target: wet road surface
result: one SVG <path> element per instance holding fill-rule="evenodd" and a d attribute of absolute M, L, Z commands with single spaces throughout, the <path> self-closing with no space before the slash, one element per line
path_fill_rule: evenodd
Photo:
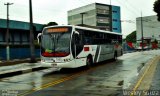
<path fill-rule="evenodd" d="M 158 62 L 155 72 L 151 85 L 150 90 L 160 90 L 160 62 Z"/>
<path fill-rule="evenodd" d="M 17 76 L 0 79 L 0 90 L 14 90 L 13 94 L 18 94 L 18 96 L 115 96 L 122 95 L 122 89 L 128 89 L 132 88 L 132 85 L 136 83 L 139 74 L 147 62 L 152 59 L 155 55 L 156 54 L 158 55 L 159 50 L 155 50 L 151 51 L 139 52 L 124 54 L 123 56 L 119 57 L 117 61 L 113 62 L 114 61 L 108 61 L 102 64 L 97 64 L 90 69 L 86 70 L 85 68 L 69 69 L 71 71 L 58 72 L 54 72 L 55 69 L 52 69 L 52 68 L 34 72 L 29 73 Z M 156 85 L 153 82 L 153 86 Z"/>

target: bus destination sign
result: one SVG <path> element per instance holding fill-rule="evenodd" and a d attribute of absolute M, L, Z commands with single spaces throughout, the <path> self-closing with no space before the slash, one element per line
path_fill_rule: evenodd
<path fill-rule="evenodd" d="M 48 33 L 61 32 L 68 32 L 68 28 L 48 28 L 47 31 Z"/>

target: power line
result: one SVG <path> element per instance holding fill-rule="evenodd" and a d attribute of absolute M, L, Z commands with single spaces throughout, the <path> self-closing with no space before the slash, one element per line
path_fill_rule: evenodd
<path fill-rule="evenodd" d="M 127 10 L 131 13 L 135 15 L 135 14 L 138 15 L 138 13 L 137 13 L 138 12 L 130 8 L 128 8 L 128 6 L 127 5 L 125 5 L 125 3 L 123 3 L 117 0 L 115 1 L 118 2 L 120 5 L 123 5 L 124 7 L 126 7 Z M 86 0 L 84 1 L 84 0 L 77 0 L 80 1 L 82 4 L 88 4 L 86 3 L 87 1 L 88 3 L 94 3 L 89 0 Z M 110 0 L 110 4 L 111 4 L 111 0 Z M 130 10 L 129 10 L 130 9 Z M 132 11 L 132 12 L 131 12 Z"/>
<path fill-rule="evenodd" d="M 140 13 L 140 11 L 141 10 L 137 9 L 137 7 L 134 7 L 133 4 L 132 4 L 127 0 L 126 0 L 131 7 L 132 5 L 132 9 L 133 7 L 134 9 L 139 10 Z M 137 11 L 136 10 L 136 12 L 137 12 Z"/>
<path fill-rule="evenodd" d="M 135 15 L 135 14 L 138 15 L 138 13 L 136 11 L 129 8 L 127 7 L 129 6 L 125 5 L 126 4 L 121 2 L 117 0 L 115 1 L 119 3 L 119 4 L 124 6 L 129 12 Z M 130 10 L 129 11 L 129 9 L 130 9 Z M 132 11 L 133 12 L 131 12 L 131 11 Z"/>
<path fill-rule="evenodd" d="M 121 22 L 133 23 L 135 23 L 135 20 L 121 20 Z"/>

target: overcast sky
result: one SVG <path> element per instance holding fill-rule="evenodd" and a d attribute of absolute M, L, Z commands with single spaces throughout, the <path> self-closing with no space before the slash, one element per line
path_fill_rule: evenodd
<path fill-rule="evenodd" d="M 36 23 L 45 24 L 51 21 L 55 21 L 56 22 L 60 25 L 65 24 L 67 24 L 67 11 L 73 9 L 89 4 L 94 3 L 99 3 L 110 4 L 110 0 L 32 0 L 33 12 L 33 22 Z M 121 20 L 125 22 L 122 22 L 122 32 L 124 36 L 124 37 L 133 31 L 136 30 L 136 22 L 135 24 L 136 17 L 140 17 L 141 15 L 141 10 L 143 14 L 143 16 L 146 16 L 155 15 L 154 11 L 153 13 L 153 4 L 155 0 L 111 0 L 111 4 L 113 5 L 120 6 L 121 8 Z M 3 4 L 9 2 L 14 4 L 10 6 L 10 11 L 9 13 L 10 17 L 8 17 L 12 20 L 24 21 L 29 22 L 29 0 L 0 0 L 0 18 L 2 18 L 6 19 L 6 6 Z M 128 20 L 134 21 L 132 22 L 128 22 Z"/>

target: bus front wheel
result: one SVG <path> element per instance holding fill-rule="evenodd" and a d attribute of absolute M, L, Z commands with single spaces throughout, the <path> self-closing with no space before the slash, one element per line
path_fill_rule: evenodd
<path fill-rule="evenodd" d="M 117 58 L 117 52 L 114 53 L 114 58 L 113 58 L 116 62 Z"/>
<path fill-rule="evenodd" d="M 93 62 L 91 57 L 87 57 L 86 63 L 86 67 L 89 68 L 90 68 L 93 63 Z"/>

